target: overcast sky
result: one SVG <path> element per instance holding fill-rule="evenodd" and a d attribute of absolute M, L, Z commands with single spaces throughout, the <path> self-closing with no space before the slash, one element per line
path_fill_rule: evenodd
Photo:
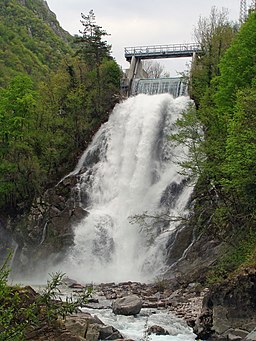
<path fill-rule="evenodd" d="M 62 27 L 72 34 L 79 34 L 79 30 L 83 30 L 80 21 L 81 17 L 81 13 L 87 14 L 92 8 L 96 16 L 96 22 L 111 35 L 108 40 L 112 47 L 112 53 L 116 60 L 123 68 L 127 68 L 128 64 L 124 58 L 124 47 L 192 42 L 194 40 L 193 36 L 193 32 L 200 16 L 208 17 L 213 6 L 215 6 L 220 9 L 225 8 L 229 9 L 229 19 L 237 21 L 239 17 L 240 0 L 133 0 L 47 0 L 49 7 L 56 15 Z M 165 62 L 165 66 L 170 72 L 174 76 L 176 72 L 184 71 L 185 63 L 190 60 L 184 59 L 176 60 Z"/>

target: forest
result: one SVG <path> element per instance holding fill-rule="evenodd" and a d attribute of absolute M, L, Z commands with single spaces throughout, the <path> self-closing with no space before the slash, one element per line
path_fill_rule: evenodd
<path fill-rule="evenodd" d="M 252 11 L 244 24 L 240 27 L 228 21 L 226 12 L 213 8 L 209 19 L 200 18 L 195 34 L 204 52 L 193 64 L 191 72 L 190 94 L 195 103 L 195 107 L 191 108 L 178 123 L 181 128 L 181 133 L 174 138 L 181 143 L 188 139 L 190 146 L 190 161 L 184 165 L 184 169 L 197 179 L 195 194 L 195 222 L 199 230 L 214 237 L 226 243 L 226 253 L 208 275 L 212 281 L 219 281 L 243 265 L 254 265 L 256 253 L 255 215 L 256 181 L 256 136 L 255 132 L 256 120 L 256 65 L 255 61 L 256 49 L 256 13 Z"/>
<path fill-rule="evenodd" d="M 6 1 L 6 6 L 1 6 L 0 13 L 1 24 L 0 89 L 0 153 L 2 161 L 0 167 L 0 210 L 7 215 L 15 216 L 29 209 L 34 198 L 39 195 L 58 180 L 71 169 L 97 129 L 107 118 L 118 98 L 121 73 L 120 68 L 111 56 L 111 48 L 104 39 L 107 34 L 101 27 L 97 25 L 93 11 L 82 17 L 82 33 L 80 37 L 72 37 L 66 32 L 60 28 L 54 14 L 47 9 L 42 1 L 27 2 L 25 7 L 17 1 Z"/>

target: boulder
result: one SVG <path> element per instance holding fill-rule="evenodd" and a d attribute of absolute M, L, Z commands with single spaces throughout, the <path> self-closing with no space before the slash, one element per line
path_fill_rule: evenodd
<path fill-rule="evenodd" d="M 154 326 L 149 327 L 147 331 L 148 335 L 154 334 L 157 335 L 169 335 L 169 332 L 165 329 L 163 327 L 156 325 L 152 325 Z"/>
<path fill-rule="evenodd" d="M 104 326 L 100 325 L 99 330 L 99 339 L 102 340 L 112 340 L 123 339 L 123 337 L 121 333 L 118 330 L 111 326 Z"/>
<path fill-rule="evenodd" d="M 214 340 L 230 340 L 234 341 L 245 340 L 250 332 L 253 338 L 255 336 L 256 314 L 256 270 L 253 268 L 247 268 L 242 270 L 239 274 L 228 279 L 219 284 L 215 285 L 210 291 L 203 302 L 203 309 L 195 324 L 194 333 L 197 334 L 198 338 Z M 256 338 L 252 339 L 247 340 L 256 340 Z"/>
<path fill-rule="evenodd" d="M 112 307 L 113 313 L 117 315 L 137 315 L 140 311 L 142 307 L 143 302 L 142 301 L 137 295 L 132 295 L 117 299 L 113 302 Z"/>
<path fill-rule="evenodd" d="M 92 316 L 88 313 L 79 313 L 79 314 L 66 317 L 65 326 L 72 334 L 77 336 L 86 338 L 87 341 L 108 340 L 124 339 L 122 335 L 118 330 L 111 326 L 104 325 L 100 319 L 96 316 Z"/>
<path fill-rule="evenodd" d="M 88 327 L 88 329 L 86 335 L 86 341 L 98 341 L 99 339 L 100 332 L 99 329 L 100 329 L 98 324 L 90 324 Z"/>

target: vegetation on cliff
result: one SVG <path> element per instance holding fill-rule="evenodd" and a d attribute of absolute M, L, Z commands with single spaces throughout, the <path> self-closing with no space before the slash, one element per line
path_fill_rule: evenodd
<path fill-rule="evenodd" d="M 24 73 L 30 75 L 33 79 L 37 81 L 44 78 L 52 69 L 56 69 L 60 60 L 66 55 L 72 52 L 68 42 L 73 38 L 68 33 L 61 29 L 54 14 L 50 11 L 45 2 L 40 0 L 32 1 L 4 0 L 0 9 L 0 40 L 1 44 L 0 55 L 0 86 L 5 87 L 8 82 L 15 76 L 20 73 Z"/>
<path fill-rule="evenodd" d="M 256 245 L 256 234 L 254 230 L 256 211 L 255 205 L 256 189 L 255 185 L 256 163 L 256 136 L 255 132 L 256 120 L 256 69 L 255 65 L 256 43 L 256 13 L 252 12 L 238 31 L 236 26 L 229 23 L 223 13 L 213 9 L 210 19 L 200 21 L 197 33 L 204 52 L 204 54 L 195 61 L 192 67 L 191 90 L 191 95 L 196 104 L 196 109 L 191 109 L 190 115 L 185 116 L 180 124 L 183 132 L 191 126 L 198 132 L 198 124 L 202 130 L 204 138 L 198 142 L 198 135 L 194 134 L 190 136 L 196 149 L 191 149 L 193 162 L 185 166 L 199 177 L 196 187 L 197 199 L 195 203 L 195 211 L 198 218 L 196 223 L 202 231 L 227 243 L 227 253 L 213 272 L 212 276 L 224 277 L 244 262 L 249 260 L 254 263 L 253 256 Z"/>
<path fill-rule="evenodd" d="M 108 115 L 118 98 L 119 89 L 120 69 L 110 54 L 110 47 L 103 39 L 105 32 L 96 24 L 93 12 L 83 18 L 84 30 L 81 37 L 72 37 L 60 27 L 54 15 L 43 0 L 29 1 L 5 0 L 0 10 L 0 30 L 1 34 L 0 67 L 0 153 L 2 161 L 0 167 L 0 208 L 4 215 L 21 213 L 30 208 L 34 199 L 68 172 L 75 164 L 78 156 L 88 143 L 92 135 L 102 122 L 106 120 Z M 90 28 L 91 42 L 87 37 Z M 87 54 L 91 49 L 94 54 Z"/>

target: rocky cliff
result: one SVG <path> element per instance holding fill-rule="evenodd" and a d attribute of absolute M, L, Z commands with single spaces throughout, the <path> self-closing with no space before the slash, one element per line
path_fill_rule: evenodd
<path fill-rule="evenodd" d="M 48 266 L 47 262 L 51 259 L 51 264 L 60 261 L 69 248 L 73 243 L 74 232 L 73 227 L 79 221 L 86 216 L 86 211 L 81 208 L 75 185 L 77 181 L 75 177 L 69 177 L 54 187 L 49 189 L 40 197 L 36 199 L 31 208 L 30 212 L 15 218 L 11 223 L 11 228 L 14 232 L 13 237 L 18 245 L 15 255 L 13 265 L 13 269 L 16 274 L 22 274 L 30 278 L 35 270 L 46 271 Z"/>
<path fill-rule="evenodd" d="M 213 287 L 204 299 L 201 315 L 198 317 L 194 331 L 198 336 L 198 338 L 208 340 L 224 340 L 249 340 L 251 336 L 248 336 L 254 329 L 256 325 L 256 268 L 244 268 L 236 275 L 220 284 Z M 250 340 L 256 340 L 254 338 Z"/>
<path fill-rule="evenodd" d="M 41 19 L 51 28 L 54 33 L 65 41 L 69 43 L 72 38 L 72 36 L 66 31 L 62 28 L 57 20 L 55 13 L 51 11 L 48 5 L 47 1 L 41 0 L 17 0 L 20 4 L 33 12 L 37 17 Z"/>

